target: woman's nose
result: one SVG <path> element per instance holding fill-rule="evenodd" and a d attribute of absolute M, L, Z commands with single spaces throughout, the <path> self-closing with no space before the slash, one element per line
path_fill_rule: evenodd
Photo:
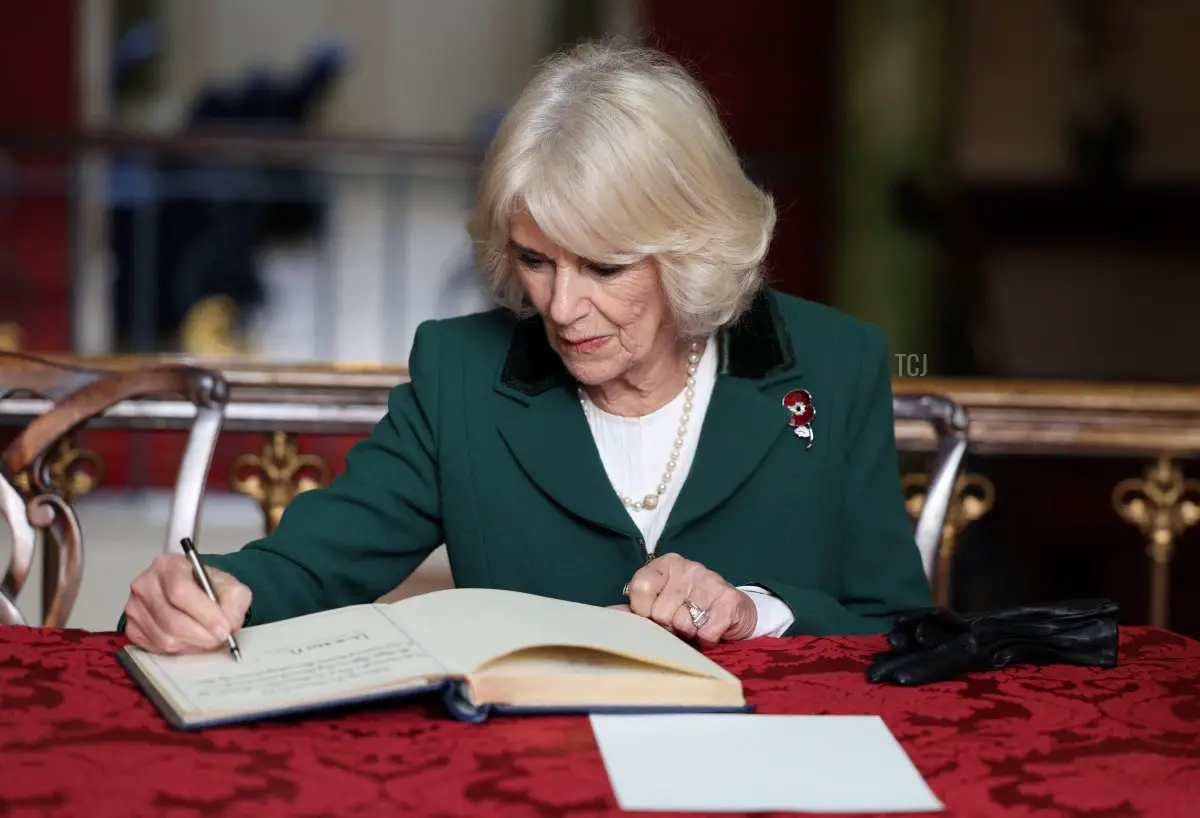
<path fill-rule="evenodd" d="M 556 271 L 550 307 L 551 319 L 560 326 L 569 326 L 587 313 L 585 285 L 576 269 L 572 269 L 568 266 L 562 266 Z"/>

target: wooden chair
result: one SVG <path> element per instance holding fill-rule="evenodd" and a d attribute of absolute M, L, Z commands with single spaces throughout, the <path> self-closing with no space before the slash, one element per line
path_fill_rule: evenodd
<path fill-rule="evenodd" d="M 950 574 L 947 564 L 939 565 L 939 557 L 945 528 L 969 445 L 967 412 L 961 405 L 946 397 L 933 394 L 903 394 L 893 396 L 893 412 L 896 420 L 920 421 L 932 425 L 937 439 L 937 448 L 915 529 L 915 537 L 921 556 L 926 575 L 935 589 L 935 596 L 941 605 L 948 603 Z"/>
<path fill-rule="evenodd" d="M 50 408 L 27 425 L 0 455 L 0 514 L 7 522 L 13 537 L 12 557 L 0 587 L 0 624 L 28 624 L 15 602 L 27 579 L 40 534 L 43 546 L 44 586 L 42 626 L 62 628 L 68 620 L 82 580 L 83 538 L 78 519 L 61 484 L 67 476 L 53 474 L 53 459 L 61 442 L 68 440 L 80 427 L 122 401 L 146 398 L 170 397 L 187 399 L 197 407 L 178 474 L 169 520 L 165 550 L 179 551 L 181 537 L 194 536 L 211 461 L 223 422 L 228 389 L 219 373 L 184 365 L 164 365 L 126 371 L 105 372 L 50 362 L 19 353 L 0 353 L 0 400 L 37 399 L 51 402 Z"/>

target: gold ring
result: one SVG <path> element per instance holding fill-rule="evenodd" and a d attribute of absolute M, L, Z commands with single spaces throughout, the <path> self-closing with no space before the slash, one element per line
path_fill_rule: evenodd
<path fill-rule="evenodd" d="M 708 621 L 709 615 L 708 611 L 702 609 L 689 600 L 685 600 L 684 605 L 688 608 L 689 614 L 695 627 L 699 629 Z"/>

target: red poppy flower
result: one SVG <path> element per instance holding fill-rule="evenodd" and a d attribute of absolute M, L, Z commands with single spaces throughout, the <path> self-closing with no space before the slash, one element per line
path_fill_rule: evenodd
<path fill-rule="evenodd" d="M 797 389 L 789 392 L 783 397 L 783 405 L 790 412 L 789 426 L 794 427 L 808 426 L 815 416 L 815 411 L 810 393 L 804 389 Z"/>

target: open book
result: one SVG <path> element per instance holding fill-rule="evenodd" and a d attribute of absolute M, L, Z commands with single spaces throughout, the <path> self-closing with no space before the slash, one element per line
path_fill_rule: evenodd
<path fill-rule="evenodd" d="M 393 603 L 351 606 L 243 629 L 236 633 L 243 659 L 240 665 L 226 649 L 202 655 L 159 656 L 130 645 L 119 650 L 118 659 L 173 727 L 187 729 L 248 721 L 380 699 L 439 692 L 452 715 L 468 721 L 482 721 L 492 712 L 747 711 L 740 680 L 650 620 L 624 612 L 510 591 L 465 588 L 433 592 Z"/>

